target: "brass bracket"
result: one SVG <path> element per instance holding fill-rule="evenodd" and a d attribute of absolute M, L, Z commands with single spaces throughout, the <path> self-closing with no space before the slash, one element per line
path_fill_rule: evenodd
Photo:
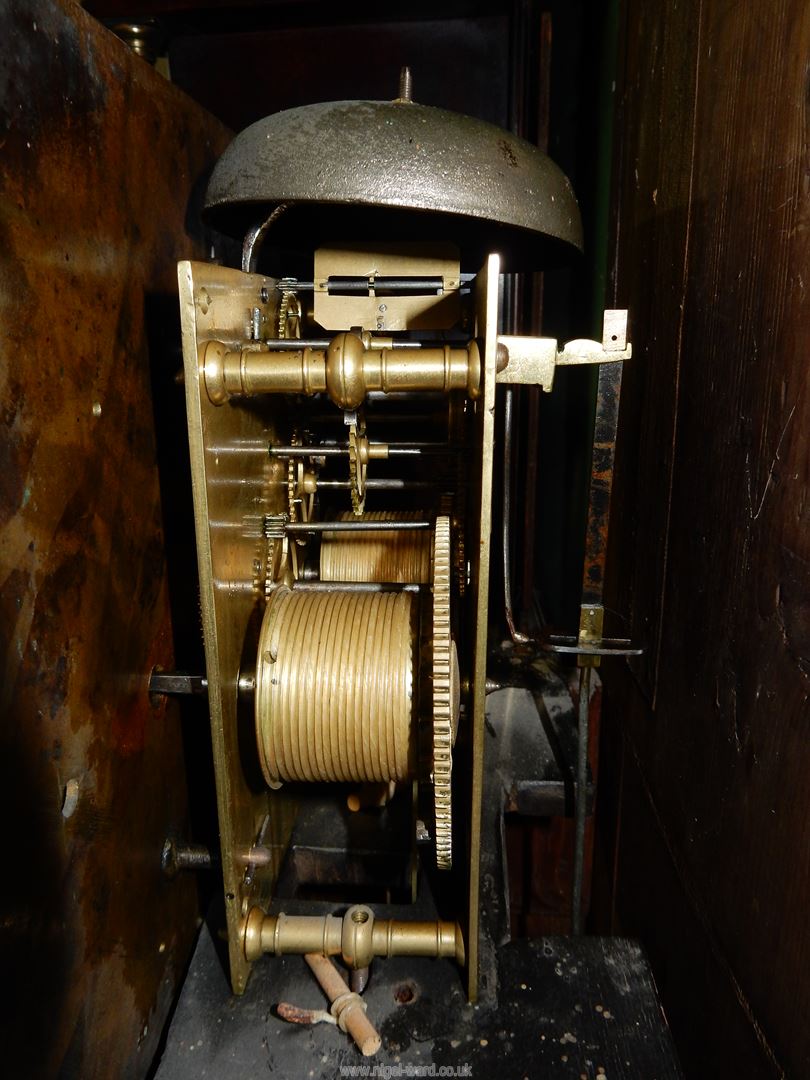
<path fill-rule="evenodd" d="M 375 956 L 390 957 L 400 955 L 454 958 L 462 967 L 465 961 L 464 939 L 458 923 L 444 920 L 432 921 L 418 921 L 376 918 L 372 909 L 365 905 L 353 905 L 342 918 L 334 915 L 268 915 L 258 906 L 251 907 L 240 923 L 241 940 L 246 960 L 251 963 L 266 953 L 276 955 L 318 953 L 326 956 L 339 955 L 350 969 L 366 969 Z"/>
<path fill-rule="evenodd" d="M 618 362 L 632 358 L 632 346 L 627 341 L 627 309 L 610 310 L 604 312 L 602 343 L 589 339 L 576 339 L 569 342 L 559 351 L 556 339 L 550 338 L 501 335 L 497 338 L 506 355 L 506 363 L 499 367 L 496 377 L 497 383 L 538 385 L 546 392 L 551 392 L 557 367 Z"/>
<path fill-rule="evenodd" d="M 600 604 L 582 604 L 580 610 L 580 617 L 578 638 L 577 645 L 589 647 L 599 646 L 603 639 L 604 607 Z M 582 653 L 577 654 L 577 667 L 598 667 L 600 663 L 600 656 L 596 653 Z"/>
<path fill-rule="evenodd" d="M 378 242 L 370 244 L 334 245 L 317 249 L 314 256 L 313 319 L 325 329 L 335 331 L 354 325 L 375 331 L 432 330 L 448 329 L 458 322 L 461 310 L 460 295 L 461 278 L 459 252 L 455 245 L 444 243 L 406 243 L 394 244 Z M 386 280 L 434 280 L 438 287 L 417 289 L 411 293 L 392 295 L 385 287 Z M 363 291 L 341 292 L 339 283 L 353 278 L 367 284 Z"/>
<path fill-rule="evenodd" d="M 599 638 L 592 641 L 583 640 L 580 636 L 566 635 L 549 635 L 542 643 L 542 647 L 548 651 L 563 654 L 576 655 L 578 659 L 578 666 L 598 666 L 600 657 L 623 656 L 636 656 L 643 655 L 644 649 L 632 645 L 631 639 L 621 638 Z M 586 665 L 580 661 L 584 658 L 595 659 L 595 663 Z M 596 605 L 588 605 L 590 609 Z"/>

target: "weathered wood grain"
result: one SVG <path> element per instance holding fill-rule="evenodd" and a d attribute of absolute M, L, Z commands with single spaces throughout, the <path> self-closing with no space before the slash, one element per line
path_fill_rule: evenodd
<path fill-rule="evenodd" d="M 186 231 L 195 185 L 227 142 L 227 132 L 68 0 L 17 0 L 0 4 L 0 360 L 0 622 L 3 662 L 0 763 L 3 814 L 2 920 L 4 997 L 3 1072 L 22 1076 L 141 1077 L 147 1072 L 192 942 L 197 916 L 194 882 L 162 879 L 159 856 L 165 834 L 183 830 L 187 811 L 181 736 L 175 711 L 150 705 L 146 684 L 153 664 L 172 665 L 172 647 L 150 382 L 150 344 L 161 329 L 149 325 L 150 315 L 175 293 L 176 259 L 205 253 L 202 234 Z M 77 783 L 78 801 L 70 818 L 62 815 L 68 782 Z"/>
<path fill-rule="evenodd" d="M 810 323 L 806 288 L 810 251 L 808 227 L 807 57 L 810 52 L 810 8 L 791 0 L 755 5 L 706 0 L 663 6 L 628 1 L 624 6 L 625 50 L 622 78 L 614 298 L 632 310 L 635 357 L 627 372 L 614 556 L 617 585 L 612 605 L 631 618 L 632 633 L 649 647 L 637 680 L 606 671 L 608 710 L 621 717 L 643 798 L 624 797 L 625 817 L 647 811 L 683 891 L 668 911 L 645 906 L 643 880 L 656 864 L 620 851 L 618 909 L 626 930 L 641 932 L 654 954 L 682 973 L 665 991 L 676 1033 L 691 1050 L 694 1075 L 709 1075 L 695 1037 L 699 1017 L 716 1015 L 713 1077 L 725 1075 L 721 1048 L 731 1035 L 730 1000 L 755 1037 L 750 1075 L 803 1075 L 810 1064 L 810 1035 L 805 1020 L 810 1004 L 810 937 L 806 916 L 810 891 L 810 710 L 810 535 L 808 509 L 810 406 Z M 688 927 L 672 915 L 681 905 L 689 910 L 713 962 L 685 979 L 676 959 L 688 949 Z"/>

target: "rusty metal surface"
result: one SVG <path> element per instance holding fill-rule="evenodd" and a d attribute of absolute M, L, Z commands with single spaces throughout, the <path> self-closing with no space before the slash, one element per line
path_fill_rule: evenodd
<path fill-rule="evenodd" d="M 415 210 L 461 219 L 465 228 L 488 238 L 491 249 L 509 249 L 512 239 L 529 243 L 546 237 L 576 249 L 582 244 L 579 210 L 569 181 L 551 159 L 530 143 L 484 121 L 415 103 L 344 101 L 304 106 L 267 116 L 238 135 L 216 166 L 206 194 L 206 209 L 211 220 L 242 235 L 246 221 L 261 220 L 274 206 L 304 204 L 309 218 L 313 205 L 368 207 Z"/>
<path fill-rule="evenodd" d="M 4 427 L 0 445 L 0 613 L 3 667 L 0 746 L 3 834 L 2 941 L 6 1007 L 3 1014 L 3 1069 L 9 1076 L 138 1077 L 146 1074 L 195 933 L 196 885 L 181 876 L 170 882 L 161 873 L 159 855 L 167 832 L 185 827 L 186 797 L 182 747 L 174 704 L 150 705 L 147 680 L 154 664 L 172 667 L 172 648 L 150 383 L 151 313 L 175 292 L 175 260 L 202 249 L 201 236 L 186 235 L 190 193 L 227 141 L 227 132 L 69 1 L 22 0 L 0 4 L 0 139 L 0 398 Z"/>

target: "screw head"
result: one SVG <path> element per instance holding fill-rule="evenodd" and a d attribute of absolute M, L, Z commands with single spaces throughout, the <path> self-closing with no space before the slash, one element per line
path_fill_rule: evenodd
<path fill-rule="evenodd" d="M 165 839 L 161 854 L 161 867 L 165 875 L 170 878 L 174 877 L 178 870 L 176 855 L 176 845 L 172 838 Z"/>

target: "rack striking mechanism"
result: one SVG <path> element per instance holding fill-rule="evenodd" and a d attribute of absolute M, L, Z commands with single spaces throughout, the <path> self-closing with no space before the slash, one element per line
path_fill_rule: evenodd
<path fill-rule="evenodd" d="M 449 956 L 464 968 L 471 1001 L 478 987 L 481 822 L 496 394 L 498 385 L 531 384 L 550 392 L 558 366 L 599 363 L 606 385 L 630 355 L 624 312 L 607 313 L 604 339 L 568 342 L 503 334 L 498 300 L 502 263 L 532 266 L 580 245 L 579 215 L 569 183 L 547 157 L 521 140 L 481 122 L 415 104 L 403 95 L 394 102 L 344 102 L 300 108 L 261 120 L 236 138 L 211 177 L 205 205 L 212 224 L 243 239 L 242 269 L 185 261 L 179 268 L 185 376 L 207 683 L 213 739 L 232 983 L 238 994 L 261 953 L 340 955 L 362 984 L 375 955 Z M 328 865 L 299 839 L 306 822 L 325 811 L 348 842 Z M 606 649 L 596 614 L 601 599 L 591 567 L 584 602 L 594 614 L 575 643 L 554 642 L 591 663 Z M 165 674 L 156 689 L 179 689 Z"/>

